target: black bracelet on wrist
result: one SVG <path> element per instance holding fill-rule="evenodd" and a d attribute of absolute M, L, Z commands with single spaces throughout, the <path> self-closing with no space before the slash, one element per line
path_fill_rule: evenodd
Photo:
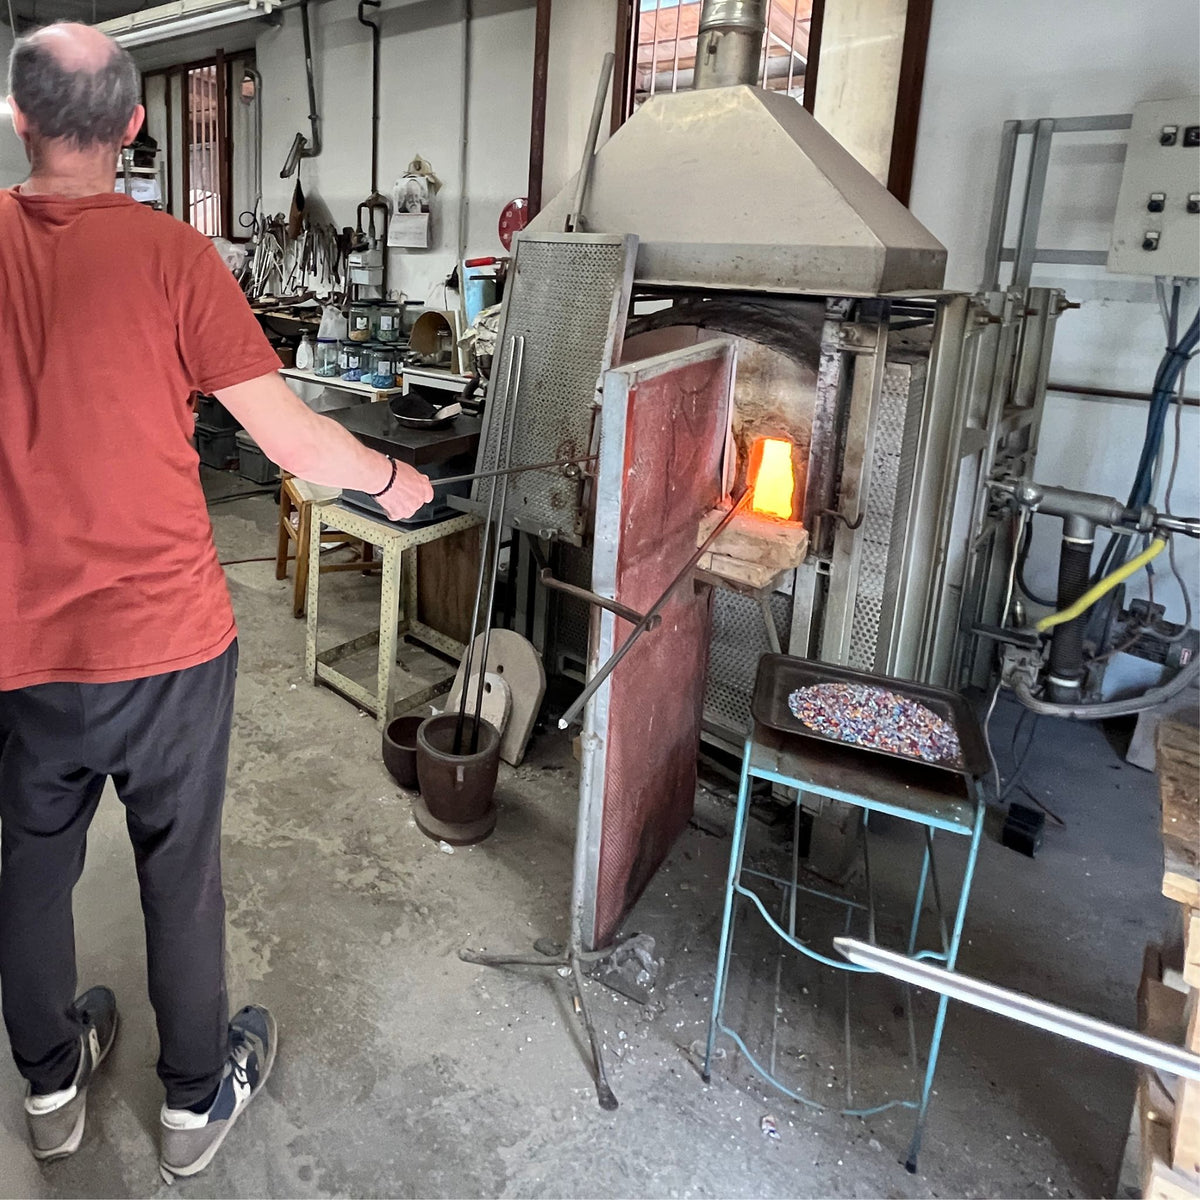
<path fill-rule="evenodd" d="M 391 467 L 391 471 L 389 479 L 386 485 L 381 489 L 374 493 L 365 493 L 370 498 L 376 498 L 381 496 L 391 488 L 395 482 L 397 474 L 397 461 L 394 457 L 388 456 Z"/>

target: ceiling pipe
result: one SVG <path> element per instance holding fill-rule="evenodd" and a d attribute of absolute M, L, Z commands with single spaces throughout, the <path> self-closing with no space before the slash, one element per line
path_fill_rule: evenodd
<path fill-rule="evenodd" d="M 700 16 L 693 88 L 698 90 L 744 84 L 754 86 L 758 80 L 766 22 L 766 0 L 704 0 Z"/>

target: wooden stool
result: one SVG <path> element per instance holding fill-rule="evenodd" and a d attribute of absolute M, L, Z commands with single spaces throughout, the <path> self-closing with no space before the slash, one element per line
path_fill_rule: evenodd
<path fill-rule="evenodd" d="M 290 543 L 295 545 L 295 572 L 293 590 L 293 613 L 296 618 L 304 617 L 306 603 L 309 571 L 308 543 L 311 525 L 311 511 L 314 500 L 326 498 L 314 496 L 314 486 L 285 474 L 281 485 L 279 505 L 279 523 L 276 562 L 276 579 L 286 579 Z M 335 530 L 321 530 L 322 543 L 360 543 L 362 556 L 353 562 L 320 564 L 320 572 L 356 570 L 366 573 L 379 568 L 380 564 L 375 560 L 373 547 L 370 543 L 351 538 Z M 291 518 L 294 512 L 297 516 L 297 524 L 293 525 Z"/>

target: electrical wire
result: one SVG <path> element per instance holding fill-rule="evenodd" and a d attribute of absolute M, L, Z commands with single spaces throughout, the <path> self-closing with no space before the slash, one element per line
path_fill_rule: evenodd
<path fill-rule="evenodd" d="M 1072 604 L 1037 621 L 1034 628 L 1040 633 L 1062 624 L 1075 620 L 1121 583 L 1150 563 L 1152 559 L 1162 552 L 1167 546 L 1167 538 L 1155 538 L 1145 550 L 1094 584 Z"/>
<path fill-rule="evenodd" d="M 1031 520 L 1027 525 L 1018 557 L 1017 585 L 1025 596 L 1034 603 L 1047 608 L 1054 609 L 1057 601 L 1053 599 L 1045 599 L 1033 592 L 1025 579 L 1025 568 L 1032 539 L 1033 528 Z"/>
<path fill-rule="evenodd" d="M 1177 335 L 1182 285 L 1175 280 L 1169 305 L 1165 302 L 1164 285 L 1155 283 L 1166 329 L 1167 345 L 1156 374 L 1147 417 L 1146 431 L 1128 503 L 1129 508 L 1140 508 L 1150 502 L 1154 463 L 1160 452 L 1167 412 L 1176 392 L 1177 379 L 1200 344 L 1200 306 L 1182 336 Z M 1099 580 L 1124 561 L 1132 534 L 1120 533 L 1110 541 L 1096 568 L 1094 579 Z"/>

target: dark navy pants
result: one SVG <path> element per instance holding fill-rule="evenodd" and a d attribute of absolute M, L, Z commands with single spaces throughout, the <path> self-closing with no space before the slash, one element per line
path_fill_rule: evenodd
<path fill-rule="evenodd" d="M 156 1014 L 160 1043 L 159 1073 L 172 1108 L 198 1104 L 216 1088 L 227 1056 L 227 1011 L 220 832 L 237 661 L 236 641 L 216 659 L 192 668 L 126 682 L 94 684 L 50 683 L 0 693 L 0 999 L 15 1061 L 22 1075 L 42 1093 L 63 1086 L 76 1064 L 81 1026 L 71 1010 L 77 987 L 72 892 L 84 867 L 87 833 L 107 778 L 111 777 L 123 805 L 135 857 L 145 924 L 150 998 Z"/>

